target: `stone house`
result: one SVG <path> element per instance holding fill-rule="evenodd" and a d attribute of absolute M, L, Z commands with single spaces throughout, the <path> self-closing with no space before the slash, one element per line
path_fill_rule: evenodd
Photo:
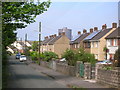
<path fill-rule="evenodd" d="M 118 29 L 114 29 L 116 30 L 114 31 L 105 38 L 106 40 L 106 46 L 108 50 L 107 51 L 107 59 L 114 59 L 114 55 L 116 51 L 120 45 L 120 27 L 116 28 Z"/>
<path fill-rule="evenodd" d="M 84 28 L 83 33 L 82 35 L 80 31 L 79 30 L 78 34 L 75 38 L 70 41 L 70 49 L 75 50 L 80 49 L 78 48 L 83 48 L 84 45 L 83 44 L 84 37 L 85 38 L 91 33 L 87 33 L 87 29 L 86 31 Z"/>
<path fill-rule="evenodd" d="M 107 25 L 106 24 L 102 26 L 102 30 L 99 32 L 100 33 L 96 35 L 90 40 L 91 44 L 91 53 L 95 55 L 95 58 L 99 61 L 105 60 L 106 58 L 105 52 L 103 51 L 106 46 L 106 41 L 105 37 L 107 36 L 114 31 L 117 27 L 117 23 L 112 23 L 112 28 L 107 28 Z"/>

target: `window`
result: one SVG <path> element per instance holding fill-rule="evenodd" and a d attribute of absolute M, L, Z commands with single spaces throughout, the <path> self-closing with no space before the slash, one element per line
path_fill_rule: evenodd
<path fill-rule="evenodd" d="M 92 47 L 94 47 L 94 42 L 92 42 Z"/>
<path fill-rule="evenodd" d="M 114 42 L 114 46 L 117 46 L 117 39 L 115 39 Z"/>
<path fill-rule="evenodd" d="M 110 46 L 113 46 L 114 44 L 114 39 L 111 39 L 110 42 Z"/>
<path fill-rule="evenodd" d="M 95 47 L 98 47 L 98 43 L 97 41 Z"/>
<path fill-rule="evenodd" d="M 120 46 L 120 39 L 118 39 L 118 46 Z"/>
<path fill-rule="evenodd" d="M 98 54 L 95 54 L 95 59 L 98 59 Z"/>

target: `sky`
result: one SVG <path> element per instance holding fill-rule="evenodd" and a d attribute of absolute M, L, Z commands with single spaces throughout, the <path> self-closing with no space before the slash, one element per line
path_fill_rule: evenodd
<path fill-rule="evenodd" d="M 17 36 L 19 39 L 19 41 L 21 37 L 23 41 L 24 39 L 26 32 L 28 37 L 27 39 L 29 40 L 36 41 L 38 40 L 39 22 L 41 22 L 41 31 L 42 29 L 41 36 L 42 40 L 43 40 L 45 36 L 53 35 L 54 34 L 58 34 L 58 29 L 60 29 L 64 27 L 67 27 L 68 29 L 72 29 L 72 35 L 73 37 L 78 34 L 76 33 L 79 31 L 83 32 L 83 29 L 86 29 L 88 33 L 89 31 L 89 29 L 94 27 L 98 27 L 98 29 L 101 29 L 102 25 L 105 24 L 106 24 L 108 28 L 111 27 L 113 22 L 119 23 L 118 22 L 118 2 L 52 2 L 50 6 L 50 8 L 48 8 L 48 11 L 46 11 L 42 14 L 38 16 L 37 15 L 36 22 L 29 25 L 26 28 L 17 30 Z"/>

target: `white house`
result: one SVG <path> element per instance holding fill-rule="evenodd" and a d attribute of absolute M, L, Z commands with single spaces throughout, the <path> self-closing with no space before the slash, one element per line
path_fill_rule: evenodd
<path fill-rule="evenodd" d="M 107 59 L 114 59 L 114 55 L 116 51 L 120 45 L 120 27 L 117 28 L 117 29 L 110 34 L 105 38 L 106 40 L 106 44 L 107 42 L 106 46 L 108 50 L 107 51 Z"/>

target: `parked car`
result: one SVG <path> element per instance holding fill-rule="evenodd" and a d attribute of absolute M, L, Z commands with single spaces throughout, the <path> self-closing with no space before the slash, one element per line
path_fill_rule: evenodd
<path fill-rule="evenodd" d="M 28 60 L 27 59 L 25 55 L 21 55 L 20 58 L 20 62 Z"/>
<path fill-rule="evenodd" d="M 113 63 L 109 60 L 103 60 L 105 61 L 100 61 L 96 63 L 98 64 L 111 64 Z"/>
<path fill-rule="evenodd" d="M 20 59 L 21 54 L 20 56 L 20 54 L 16 54 L 16 59 Z"/>

